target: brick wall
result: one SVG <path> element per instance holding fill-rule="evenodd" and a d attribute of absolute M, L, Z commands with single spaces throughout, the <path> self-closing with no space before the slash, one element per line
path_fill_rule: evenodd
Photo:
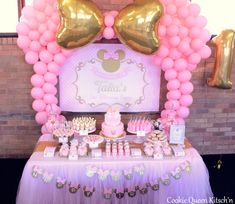
<path fill-rule="evenodd" d="M 24 57 L 23 53 L 16 45 L 16 38 L 0 38 L 0 157 L 28 157 L 32 152 L 35 144 L 40 134 L 40 127 L 34 122 L 34 112 L 31 107 L 32 99 L 30 95 L 31 86 L 30 82 L 30 78 L 33 73 L 32 66 L 28 65 L 24 62 Z M 213 51 L 212 57 L 205 61 L 201 62 L 197 69 L 193 75 L 193 81 L 195 88 L 193 95 L 194 99 L 194 103 L 191 107 L 191 114 L 187 121 L 187 136 L 195 147 L 198 149 L 201 154 L 210 154 L 235 153 L 235 89 L 229 90 L 224 90 L 208 87 L 205 82 L 211 74 L 215 60 Z M 118 9 L 133 1 L 129 0 L 95 0 L 103 10 Z M 163 106 L 166 90 L 166 82 L 162 78 L 161 87 L 161 107 Z M 235 84 L 235 63 L 233 69 L 232 79 Z M 214 50 L 213 44 L 209 46 Z"/>

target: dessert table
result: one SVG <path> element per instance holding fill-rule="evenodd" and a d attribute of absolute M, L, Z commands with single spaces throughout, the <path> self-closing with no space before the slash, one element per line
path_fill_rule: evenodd
<path fill-rule="evenodd" d="M 135 158 L 131 157 L 112 158 L 104 157 L 100 158 L 82 157 L 75 161 L 60 157 L 56 154 L 54 158 L 44 158 L 43 151 L 39 149 L 42 144 L 52 144 L 55 142 L 49 135 L 43 135 L 40 139 L 34 152 L 28 161 L 24 169 L 18 190 L 17 200 L 16 204 L 65 204 L 114 203 L 121 203 L 126 204 L 130 203 L 141 204 L 162 204 L 171 203 L 172 199 L 183 198 L 189 201 L 184 203 L 190 203 L 190 198 L 208 200 L 213 196 L 210 185 L 208 171 L 199 153 L 192 147 L 185 149 L 186 157 L 167 157 L 162 160 L 155 160 L 151 157 L 144 156 Z"/>

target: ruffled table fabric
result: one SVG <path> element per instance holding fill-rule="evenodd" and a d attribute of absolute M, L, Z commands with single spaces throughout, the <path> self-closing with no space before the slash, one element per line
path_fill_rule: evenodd
<path fill-rule="evenodd" d="M 213 196 L 209 181 L 209 175 L 206 167 L 201 157 L 194 148 L 187 148 L 185 157 L 177 158 L 164 158 L 164 160 L 156 160 L 147 157 L 137 158 L 104 158 L 100 159 L 86 158 L 80 158 L 76 161 L 71 161 L 66 158 L 61 158 L 57 156 L 54 158 L 43 158 L 43 152 L 34 152 L 25 166 L 18 191 L 17 200 L 16 204 L 88 204 L 92 203 L 113 204 L 127 204 L 131 203 L 140 204 L 165 204 L 173 198 L 194 199 L 204 199 L 209 201 L 209 198 Z M 125 189 L 144 188 L 145 184 L 149 185 L 145 194 L 137 190 L 135 197 L 130 197 L 126 191 L 123 198 L 119 199 L 117 195 L 113 192 L 110 199 L 104 199 L 104 193 L 111 189 L 117 189 L 116 193 Z M 69 183 L 73 184 L 79 184 L 80 186 L 76 193 L 69 192 Z M 66 179 L 64 187 L 60 189 L 56 187 L 57 179 Z M 90 198 L 84 195 L 84 187 L 95 190 Z M 151 183 L 159 181 L 159 190 L 155 191 L 151 189 Z M 191 168 L 183 170 L 182 164 L 190 164 Z M 180 173 L 172 177 L 172 172 L 180 168 Z M 128 177 L 124 171 L 128 173 L 128 169 L 131 172 Z"/>

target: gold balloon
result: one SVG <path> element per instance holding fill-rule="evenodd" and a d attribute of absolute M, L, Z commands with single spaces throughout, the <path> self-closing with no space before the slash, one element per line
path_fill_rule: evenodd
<path fill-rule="evenodd" d="M 58 4 L 59 12 L 61 20 L 61 24 L 56 36 L 57 43 L 61 46 L 69 49 L 83 46 L 95 40 L 102 32 L 104 28 L 104 22 L 102 12 L 97 8 L 96 4 L 88 0 L 58 0 Z"/>
<path fill-rule="evenodd" d="M 220 35 L 213 40 L 216 46 L 216 55 L 214 71 L 211 79 L 208 80 L 208 85 L 211 86 L 217 87 L 219 88 L 228 89 L 232 88 L 232 84 L 231 77 L 234 54 L 234 53 L 235 31 L 231 30 L 224 30 Z"/>
<path fill-rule="evenodd" d="M 120 12 L 116 18 L 115 21 L 114 29 L 117 35 L 121 42 L 136 51 L 146 54 L 150 55 L 157 51 L 159 44 L 159 40 L 156 35 L 159 20 L 163 13 L 163 7 L 159 0 L 135 0 L 134 3 L 129 5 L 120 11 Z"/>

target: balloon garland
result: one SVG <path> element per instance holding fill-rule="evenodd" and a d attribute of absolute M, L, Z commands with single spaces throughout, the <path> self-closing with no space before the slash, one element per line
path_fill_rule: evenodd
<path fill-rule="evenodd" d="M 206 44 L 210 39 L 211 36 L 208 30 L 204 29 L 207 23 L 206 18 L 199 15 L 200 11 L 200 7 L 196 4 L 192 4 L 187 0 L 160 0 L 164 8 L 164 12 L 159 22 L 157 31 L 160 42 L 160 46 L 158 50 L 154 55 L 154 63 L 165 72 L 164 76 L 167 81 L 167 100 L 165 104 L 165 108 L 161 113 L 161 117 L 164 123 L 171 111 L 175 112 L 177 123 L 184 123 L 184 119 L 189 116 L 189 107 L 193 101 L 191 94 L 193 90 L 193 85 L 190 81 L 192 76 L 192 72 L 197 66 L 200 61 L 209 57 L 211 53 L 210 49 Z M 23 8 L 20 22 L 16 28 L 19 36 L 17 40 L 17 45 L 25 52 L 25 59 L 28 64 L 32 64 L 35 73 L 31 78 L 31 83 L 33 87 L 31 91 L 31 95 L 34 99 L 32 106 L 36 112 L 35 119 L 38 124 L 46 124 L 51 111 L 59 115 L 61 112 L 56 95 L 59 71 L 64 62 L 73 51 L 65 49 L 58 45 L 56 41 L 56 34 L 59 28 L 60 18 L 58 13 L 56 0 L 34 0 L 32 6 L 27 6 Z M 115 38 L 114 25 L 118 14 L 115 10 L 105 14 L 103 36 L 108 39 Z"/>

